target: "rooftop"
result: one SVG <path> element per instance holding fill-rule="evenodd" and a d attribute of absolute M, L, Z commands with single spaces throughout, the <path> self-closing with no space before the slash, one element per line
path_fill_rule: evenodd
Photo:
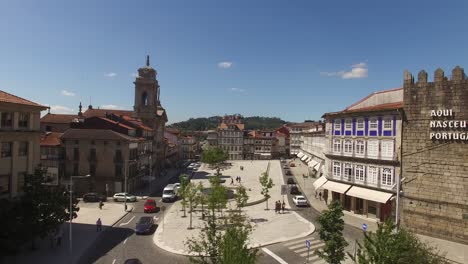
<path fill-rule="evenodd" d="M 44 110 L 48 108 L 47 106 L 44 106 L 33 102 L 28 100 L 14 95 L 1 90 L 0 91 L 0 102 L 8 103 L 25 105 L 32 106 L 36 107 L 41 108 Z"/>
<path fill-rule="evenodd" d="M 68 123 L 72 122 L 79 117 L 78 115 L 64 114 L 54 114 L 48 113 L 40 119 L 40 122 L 47 123 L 65 124 Z"/>
<path fill-rule="evenodd" d="M 61 143 L 60 137 L 64 134 L 63 133 L 55 132 L 47 132 L 43 134 L 41 134 L 40 142 L 40 146 L 59 146 Z"/>
<path fill-rule="evenodd" d="M 106 140 L 122 140 L 134 142 L 139 140 L 133 137 L 128 136 L 111 130 L 97 129 L 68 129 L 63 133 L 62 138 L 65 139 L 83 139 Z"/>

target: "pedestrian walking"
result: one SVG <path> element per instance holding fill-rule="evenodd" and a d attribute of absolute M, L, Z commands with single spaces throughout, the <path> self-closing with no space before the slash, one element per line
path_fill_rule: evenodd
<path fill-rule="evenodd" d="M 284 213 L 285 207 L 285 202 L 283 201 L 281 208 L 282 209 L 282 213 Z"/>
<path fill-rule="evenodd" d="M 232 175 L 230 178 L 231 178 L 231 185 L 235 184 L 234 183 Z"/>
<path fill-rule="evenodd" d="M 322 192 L 320 192 L 319 195 L 319 200 L 322 200 Z"/>
<path fill-rule="evenodd" d="M 97 231 L 98 232 L 102 230 L 102 223 L 100 218 L 99 217 L 96 223 Z"/>
<path fill-rule="evenodd" d="M 241 177 L 239 175 L 239 183 L 241 183 Z"/>
<path fill-rule="evenodd" d="M 278 212 L 278 204 L 276 200 L 275 202 L 275 214 L 279 213 Z"/>
<path fill-rule="evenodd" d="M 102 210 L 103 205 L 104 205 L 102 201 L 99 201 L 99 209 Z"/>
<path fill-rule="evenodd" d="M 328 191 L 326 190 L 324 190 L 323 197 L 326 204 L 328 204 L 328 200 L 327 202 L 328 198 Z"/>
<path fill-rule="evenodd" d="M 315 198 L 317 198 L 318 193 L 316 189 L 315 194 Z"/>

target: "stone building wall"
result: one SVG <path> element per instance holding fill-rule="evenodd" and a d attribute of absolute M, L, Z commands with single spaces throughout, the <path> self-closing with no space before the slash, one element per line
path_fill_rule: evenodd
<path fill-rule="evenodd" d="M 404 110 L 402 160 L 403 193 L 401 209 L 401 221 L 402 225 L 418 233 L 468 244 L 468 139 L 460 140 L 462 134 L 468 133 L 468 128 L 431 127 L 431 121 L 441 121 L 460 120 L 468 122 L 468 81 L 462 68 L 456 67 L 452 72 L 451 78 L 445 77 L 443 71 L 439 68 L 434 75 L 434 82 L 428 82 L 427 74 L 424 70 L 419 73 L 417 83 L 409 72 L 405 72 L 404 83 Z M 433 116 L 439 110 L 445 110 L 446 115 L 451 108 L 451 116 Z M 457 133 L 458 140 L 448 139 L 448 133 L 452 134 Z M 438 140 L 434 135 L 440 132 Z M 446 133 L 446 137 L 439 137 Z"/>

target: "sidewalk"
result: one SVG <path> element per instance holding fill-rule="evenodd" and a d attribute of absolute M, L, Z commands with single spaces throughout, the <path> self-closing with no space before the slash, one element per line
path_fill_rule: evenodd
<path fill-rule="evenodd" d="M 62 227 L 63 233 L 62 245 L 58 248 L 55 244 L 52 249 L 50 241 L 47 237 L 43 240 L 38 239 L 36 242 L 37 249 L 33 251 L 25 249 L 18 253 L 18 255 L 4 258 L 5 263 L 19 263 L 23 264 L 50 263 L 75 263 L 79 258 L 93 243 L 101 233 L 124 217 L 129 212 L 124 212 L 124 207 L 123 203 L 106 202 L 102 210 L 99 210 L 98 203 L 85 203 L 81 202 L 77 205 L 81 208 L 78 213 L 78 217 L 73 220 L 72 228 L 73 236 L 73 253 L 70 255 L 69 238 L 69 222 L 64 223 Z M 96 232 L 96 220 L 101 217 L 102 225 L 102 232 Z M 128 209 L 130 212 L 133 208 L 132 203 L 128 203 Z"/>
<path fill-rule="evenodd" d="M 250 220 L 250 222 L 254 229 L 250 237 L 250 246 L 257 247 L 304 237 L 314 232 L 315 226 L 311 223 L 294 212 L 289 210 L 291 208 L 287 199 L 285 199 L 286 206 L 286 210 L 284 214 L 276 214 L 274 210 L 274 205 L 275 201 L 284 199 L 280 193 L 281 187 L 284 182 L 279 161 L 270 161 L 270 170 L 269 174 L 275 185 L 270 191 L 271 197 L 268 202 L 270 210 L 265 210 L 266 206 L 265 202 L 243 208 L 243 212 Z M 189 223 L 189 215 L 187 211 L 187 218 L 182 218 L 181 204 L 179 200 L 165 212 L 164 218 L 158 227 L 154 236 L 154 243 L 159 247 L 167 251 L 178 254 L 189 255 L 184 244 L 187 239 L 193 237 L 198 238 L 200 232 L 204 222 L 201 218 L 201 211 L 195 211 L 193 215 L 193 225 L 194 229 L 188 231 Z M 230 175 L 234 178 L 241 176 L 241 183 L 248 189 L 249 201 L 261 200 L 259 177 L 266 169 L 269 161 L 232 161 L 233 165 L 231 168 L 222 171 L 222 175 L 226 180 L 225 185 L 230 188 L 235 187 L 231 184 Z M 191 180 L 197 184 L 200 180 L 205 186 L 209 186 L 208 179 L 202 179 L 200 175 L 205 175 L 214 172 L 205 168 L 201 167 L 198 174 Z M 235 207 L 235 202 L 231 201 L 227 204 L 228 209 Z M 240 170 L 240 166 L 244 166 L 244 170 Z"/>

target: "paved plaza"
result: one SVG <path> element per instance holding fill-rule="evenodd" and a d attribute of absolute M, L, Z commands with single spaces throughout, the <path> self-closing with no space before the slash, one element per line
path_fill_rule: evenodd
<path fill-rule="evenodd" d="M 283 201 L 283 197 L 281 194 L 281 186 L 284 182 L 280 163 L 276 160 L 270 161 L 231 161 L 232 166 L 222 171 L 222 177 L 227 181 L 223 184 L 230 189 L 239 185 L 235 180 L 237 176 L 241 177 L 241 184 L 247 188 L 249 198 L 249 202 L 261 201 L 263 197 L 260 192 L 261 188 L 259 181 L 259 176 L 269 168 L 269 175 L 272 179 L 275 185 L 270 191 L 271 197 L 268 202 L 270 210 L 266 210 L 266 202 L 261 202 L 254 205 L 245 207 L 243 210 L 245 214 L 254 228 L 250 238 L 250 246 L 257 247 L 295 239 L 307 236 L 315 231 L 315 226 L 295 212 L 290 210 L 291 207 L 287 199 L 284 200 L 286 204 L 286 210 L 284 214 L 276 214 L 274 208 L 274 203 L 278 200 Z M 201 220 L 201 213 L 197 210 L 193 215 L 193 225 L 194 229 L 188 231 L 189 223 L 189 216 L 183 219 L 181 209 L 181 202 L 177 201 L 165 214 L 163 222 L 158 228 L 154 236 L 154 241 L 156 245 L 168 251 L 179 254 L 189 255 L 184 243 L 188 238 L 193 237 L 197 238 L 203 225 L 203 220 Z M 206 175 L 215 173 L 206 166 L 202 166 L 194 176 L 192 181 L 197 184 L 200 180 L 204 185 L 208 187 L 209 183 Z M 235 202 L 231 200 L 228 204 L 228 208 L 235 208 Z M 231 184 L 230 176 L 234 177 L 234 184 Z"/>

